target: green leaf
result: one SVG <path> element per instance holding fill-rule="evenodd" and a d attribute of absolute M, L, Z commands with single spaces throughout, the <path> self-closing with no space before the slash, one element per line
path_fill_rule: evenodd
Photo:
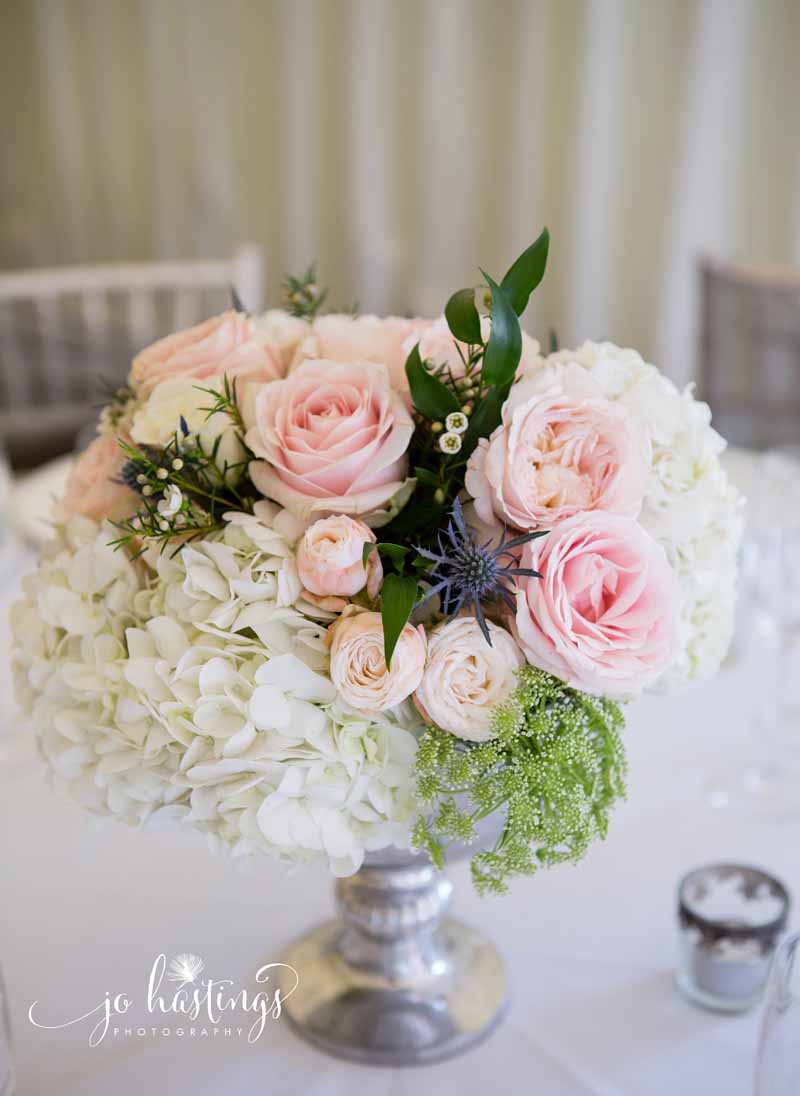
<path fill-rule="evenodd" d="M 471 417 L 468 429 L 463 436 L 462 448 L 459 455 L 464 460 L 471 454 L 480 438 L 489 437 L 496 427 L 500 424 L 502 407 L 507 394 L 505 389 L 493 388 L 485 396 Z"/>
<path fill-rule="evenodd" d="M 385 578 L 381 588 L 382 616 L 384 636 L 384 652 L 387 669 L 391 667 L 391 661 L 398 639 L 410 616 L 417 599 L 417 579 L 390 574 Z"/>
<path fill-rule="evenodd" d="M 414 406 L 421 415 L 435 421 L 443 419 L 450 413 L 461 408 L 455 393 L 429 372 L 420 358 L 418 343 L 410 353 L 404 365 Z"/>
<path fill-rule="evenodd" d="M 377 545 L 369 541 L 364 544 L 362 551 L 362 566 L 366 567 L 370 555 L 373 550 L 377 550 Z"/>
<path fill-rule="evenodd" d="M 524 251 L 514 262 L 502 280 L 501 286 L 516 314 L 521 315 L 528 303 L 530 295 L 541 282 L 545 272 L 549 248 L 549 230 L 544 228 L 537 240 Z"/>
<path fill-rule="evenodd" d="M 380 555 L 387 557 L 391 560 L 394 565 L 401 569 L 406 556 L 410 549 L 406 546 L 388 542 L 377 544 L 377 549 Z"/>
<path fill-rule="evenodd" d="M 512 383 L 521 355 L 522 345 L 521 332 L 517 316 L 505 292 L 482 270 L 491 294 L 492 316 L 491 334 L 484 353 L 481 376 L 483 384 L 507 390 Z"/>
<path fill-rule="evenodd" d="M 438 487 L 440 483 L 439 477 L 427 468 L 419 467 L 415 467 L 413 472 L 414 476 L 419 482 L 428 486 Z"/>
<path fill-rule="evenodd" d="M 448 301 L 445 307 L 445 316 L 451 332 L 456 339 L 464 343 L 475 345 L 482 343 L 480 319 L 475 303 L 473 288 L 465 288 L 454 293 Z"/>
<path fill-rule="evenodd" d="M 549 353 L 556 353 L 559 349 L 559 342 L 557 333 L 555 329 L 551 327 L 549 330 Z"/>

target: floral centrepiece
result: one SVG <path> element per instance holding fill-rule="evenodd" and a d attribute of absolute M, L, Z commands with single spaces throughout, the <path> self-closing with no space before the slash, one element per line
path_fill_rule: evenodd
<path fill-rule="evenodd" d="M 503 890 L 510 876 L 579 856 L 606 831 L 610 809 L 625 791 L 621 700 L 716 671 L 730 639 L 741 504 L 718 463 L 723 442 L 710 426 L 708 409 L 635 354 L 606 343 L 543 354 L 518 320 L 544 273 L 549 240 L 545 230 L 497 282 L 486 275 L 482 310 L 471 287 L 454 293 L 438 319 L 319 315 L 324 296 L 312 275 L 287 281 L 287 307 L 251 317 L 240 307 L 162 340 L 135 357 L 128 382 L 101 416 L 98 436 L 78 460 L 55 513 L 55 532 L 12 614 L 16 692 L 52 774 L 88 810 L 133 824 L 192 826 L 238 857 L 267 852 L 295 862 L 323 859 L 338 876 L 356 872 L 370 852 L 392 845 L 425 849 L 438 864 L 451 841 L 473 839 L 479 819 L 498 812 L 502 831 L 493 848 L 476 850 L 472 873 L 479 889 Z"/>

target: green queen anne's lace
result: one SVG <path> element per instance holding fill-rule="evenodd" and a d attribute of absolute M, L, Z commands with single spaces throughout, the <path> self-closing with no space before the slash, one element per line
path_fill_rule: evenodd
<path fill-rule="evenodd" d="M 581 859 L 593 840 L 606 837 L 610 810 L 625 794 L 626 761 L 621 736 L 624 720 L 619 704 L 579 692 L 539 669 L 527 667 L 519 671 L 517 687 L 508 700 L 493 712 L 493 738 L 482 744 L 467 743 L 447 733 L 430 727 L 419 743 L 416 762 L 418 796 L 432 811 L 417 819 L 412 840 L 417 848 L 427 851 L 436 865 L 443 866 L 445 849 L 455 841 L 473 842 L 477 822 L 496 811 L 505 812 L 505 823 L 495 846 L 474 855 L 471 862 L 472 879 L 479 892 L 504 893 L 512 876 L 533 874 L 538 868 Z"/>

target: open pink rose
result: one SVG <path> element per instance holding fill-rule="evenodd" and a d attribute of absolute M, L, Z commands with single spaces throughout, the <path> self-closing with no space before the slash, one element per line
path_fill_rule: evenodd
<path fill-rule="evenodd" d="M 530 663 L 554 674 L 572 686 L 588 692 L 616 697 L 632 696 L 654 681 L 670 664 L 675 648 L 681 588 L 661 546 L 632 518 L 594 510 L 568 519 L 523 549 L 522 566 L 538 570 L 544 577 L 519 579 L 515 624 L 518 640 Z"/>
<path fill-rule="evenodd" d="M 329 314 L 314 320 L 309 336 L 299 345 L 295 360 L 318 359 L 346 363 L 369 361 L 385 366 L 392 386 L 400 391 L 407 387 L 404 367 L 409 351 L 432 321 L 418 318 L 380 317 L 373 315 L 352 316 L 341 314 Z"/>
<path fill-rule="evenodd" d="M 342 698 L 353 707 L 366 713 L 377 713 L 396 706 L 412 694 L 421 682 L 425 664 L 427 643 L 423 627 L 406 624 L 399 637 L 388 671 L 385 663 L 382 616 L 376 612 L 357 612 L 350 615 L 343 615 L 328 629 L 331 642 L 331 678 Z"/>
<path fill-rule="evenodd" d="M 223 375 L 246 382 L 265 382 L 282 377 L 285 371 L 280 347 L 268 330 L 259 327 L 245 314 L 230 310 L 189 329 L 165 337 L 139 353 L 133 361 L 131 379 L 145 397 L 158 382 L 174 376 L 190 376 L 200 383 L 221 379 Z"/>
<path fill-rule="evenodd" d="M 635 517 L 640 511 L 650 473 L 646 444 L 624 408 L 601 397 L 587 371 L 576 365 L 559 373 L 548 371 L 515 384 L 503 408 L 501 424 L 488 440 L 483 439 L 470 458 L 465 481 L 480 518 L 487 523 L 497 519 L 524 531 L 547 527 L 583 511 L 599 509 Z"/>
<path fill-rule="evenodd" d="M 137 495 L 117 480 L 125 462 L 125 457 L 116 438 L 109 435 L 101 435 L 94 439 L 73 465 L 66 483 L 64 495 L 56 507 L 56 518 L 63 521 L 73 514 L 80 514 L 99 522 L 107 517 L 120 518 L 135 512 L 137 505 Z"/>
<path fill-rule="evenodd" d="M 406 480 L 407 460 L 405 454 L 413 432 L 413 421 L 400 396 L 391 390 L 385 368 L 369 363 L 341 364 L 329 361 L 306 361 L 297 366 L 286 379 L 262 387 L 255 398 L 252 425 L 245 436 L 248 446 L 261 460 L 250 464 L 251 475 L 258 490 L 304 520 L 332 513 L 358 515 L 370 526 L 383 525 L 409 496 L 414 480 Z"/>
<path fill-rule="evenodd" d="M 342 514 L 317 520 L 306 530 L 297 548 L 296 559 L 299 577 L 306 591 L 315 597 L 324 599 L 323 607 L 341 611 L 346 605 L 345 599 L 353 596 L 366 586 L 368 595 L 373 598 L 377 595 L 382 581 L 383 571 L 378 551 L 370 552 L 365 566 L 363 559 L 364 545 L 377 543 L 375 535 L 365 523 Z"/>

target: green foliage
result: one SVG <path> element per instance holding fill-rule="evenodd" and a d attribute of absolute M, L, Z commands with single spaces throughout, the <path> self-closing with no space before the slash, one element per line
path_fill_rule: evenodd
<path fill-rule="evenodd" d="M 505 292 L 483 271 L 490 291 L 492 324 L 490 337 L 484 351 L 481 375 L 483 385 L 506 392 L 512 384 L 521 355 L 522 343 L 520 326 L 517 316 Z"/>
<path fill-rule="evenodd" d="M 531 292 L 541 283 L 545 272 L 549 249 L 549 230 L 544 228 L 537 240 L 522 253 L 508 270 L 501 283 L 502 288 L 517 315 L 521 315 L 527 306 Z"/>
<path fill-rule="evenodd" d="M 450 298 L 445 307 L 445 315 L 450 331 L 456 339 L 464 343 L 476 345 L 482 343 L 482 339 L 480 319 L 475 302 L 475 294 L 474 287 L 457 290 Z"/>
<path fill-rule="evenodd" d="M 320 288 L 317 283 L 315 268 L 312 264 L 301 277 L 287 276 L 284 280 L 283 285 L 286 308 L 291 315 L 311 321 L 315 319 L 326 299 L 328 292 L 326 288 Z"/>
<path fill-rule="evenodd" d="M 467 743 L 447 733 L 430 728 L 420 741 L 416 761 L 418 796 L 432 807 L 432 813 L 417 820 L 413 837 L 415 846 L 428 852 L 435 864 L 441 866 L 445 849 L 455 841 L 473 841 L 477 822 L 498 810 L 506 813 L 503 829 L 493 848 L 478 852 L 471 860 L 472 879 L 479 892 L 504 893 L 512 876 L 532 874 L 542 867 L 581 859 L 594 839 L 606 837 L 610 810 L 625 794 L 626 763 L 621 736 L 624 721 L 620 707 L 611 701 L 579 692 L 539 669 L 527 666 L 518 672 L 518 685 L 511 697 L 493 712 L 493 737 L 485 743 Z"/>
<path fill-rule="evenodd" d="M 381 587 L 381 608 L 384 636 L 384 655 L 387 668 L 391 666 L 392 655 L 400 635 L 410 616 L 416 602 L 418 585 L 416 578 L 392 573 L 386 576 Z"/>
<path fill-rule="evenodd" d="M 460 403 L 455 393 L 427 369 L 421 359 L 417 343 L 409 354 L 405 364 L 405 370 L 414 407 L 424 417 L 431 420 L 443 420 L 449 413 L 460 409 Z"/>

